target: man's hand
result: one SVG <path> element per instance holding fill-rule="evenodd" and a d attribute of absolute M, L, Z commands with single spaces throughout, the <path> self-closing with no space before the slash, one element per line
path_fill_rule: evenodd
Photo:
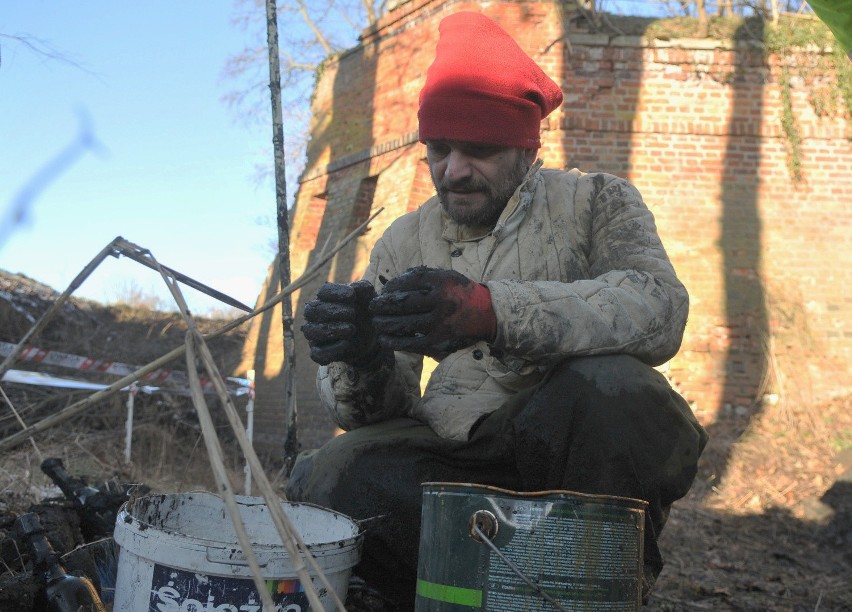
<path fill-rule="evenodd" d="M 318 291 L 316 299 L 306 303 L 304 315 L 306 322 L 301 328 L 310 345 L 310 355 L 312 360 L 321 365 L 326 365 L 334 361 L 342 361 L 354 366 L 367 366 L 379 357 L 382 352 L 377 342 L 377 336 L 368 309 L 370 302 L 376 295 L 373 285 L 363 280 L 350 284 L 325 283 Z"/>
<path fill-rule="evenodd" d="M 396 350 L 413 352 L 440 358 L 481 340 L 492 341 L 496 334 L 496 319 L 488 288 L 454 271 L 421 267 L 410 269 L 386 284 L 382 294 L 371 301 L 370 310 L 382 346 Z"/>

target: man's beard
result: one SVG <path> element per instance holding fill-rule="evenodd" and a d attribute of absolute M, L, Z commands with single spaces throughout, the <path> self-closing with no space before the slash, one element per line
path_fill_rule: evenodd
<path fill-rule="evenodd" d="M 439 183 L 431 172 L 432 179 L 444 210 L 453 220 L 462 225 L 493 228 L 496 224 L 507 203 L 528 172 L 530 165 L 523 154 L 519 154 L 516 163 L 502 181 L 495 185 L 491 185 L 480 179 L 470 177 L 454 182 L 444 180 Z M 479 207 L 465 205 L 450 207 L 447 201 L 448 191 L 463 192 L 480 192 L 485 194 L 486 198 L 485 204 Z M 460 195 L 456 193 L 455 196 L 457 201 Z"/>

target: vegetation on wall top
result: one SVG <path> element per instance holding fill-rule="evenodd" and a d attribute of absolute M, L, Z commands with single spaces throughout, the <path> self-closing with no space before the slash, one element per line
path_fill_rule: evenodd
<path fill-rule="evenodd" d="M 613 33 L 643 36 L 648 39 L 667 40 L 706 38 L 727 41 L 753 41 L 761 44 L 768 62 L 770 56 L 774 56 L 773 64 L 779 65 L 778 83 L 781 91 L 782 113 L 781 123 L 787 147 L 788 167 L 791 177 L 797 182 L 802 179 L 801 132 L 793 105 L 793 87 L 804 87 L 808 92 L 808 99 L 817 117 L 845 117 L 852 141 L 852 64 L 829 30 L 821 21 L 810 15 L 779 15 L 775 20 L 759 14 L 747 16 L 735 15 L 709 16 L 703 24 L 697 17 L 685 16 L 666 18 L 641 18 L 612 15 L 601 21 L 601 28 Z"/>

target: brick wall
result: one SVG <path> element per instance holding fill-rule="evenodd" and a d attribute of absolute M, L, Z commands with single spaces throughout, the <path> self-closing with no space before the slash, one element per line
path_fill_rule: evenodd
<path fill-rule="evenodd" d="M 386 208 L 363 237 L 325 266 L 318 278 L 294 296 L 298 328 L 303 304 L 326 279 L 347 282 L 358 278 L 366 265 L 370 246 L 395 217 L 413 208 L 432 194 L 424 149 L 416 140 L 417 96 L 433 54 L 439 19 L 457 10 L 481 10 L 504 26 L 564 89 L 565 104 L 541 125 L 545 166 L 609 172 L 628 178 L 639 188 L 652 211 L 670 255 L 691 296 L 691 314 L 681 351 L 663 370 L 707 424 L 721 418 L 749 418 L 771 393 L 792 401 L 816 401 L 849 390 L 848 375 L 852 354 L 850 236 L 852 161 L 849 126 L 842 116 L 817 116 L 810 104 L 807 80 L 794 72 L 792 99 L 801 134 L 802 180 L 792 181 L 787 165 L 788 145 L 782 131 L 778 57 L 766 58 L 754 45 L 708 40 L 666 41 L 573 32 L 554 2 L 450 2 L 400 1 L 373 31 L 365 32 L 361 45 L 328 64 L 317 87 L 311 143 L 294 213 L 292 267 L 294 279 L 318 259 L 321 247 L 342 237 L 365 212 L 367 189 L 374 189 L 371 211 Z M 318 405 L 313 380 L 315 372 L 301 334 L 297 333 L 297 387 L 300 439 L 305 447 L 317 446 L 335 430 Z M 785 59 L 793 67 L 806 63 L 813 53 Z M 275 393 L 275 379 L 258 382 L 258 403 L 266 383 Z M 246 359 L 257 352 L 249 345 Z"/>

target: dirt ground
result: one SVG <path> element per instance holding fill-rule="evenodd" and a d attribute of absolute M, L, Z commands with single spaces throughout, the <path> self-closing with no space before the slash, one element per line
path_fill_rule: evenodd
<path fill-rule="evenodd" d="M 722 411 L 721 415 L 699 415 L 712 435 L 691 493 L 674 507 L 660 542 L 667 562 L 647 610 L 750 610 L 807 611 L 852 610 L 852 394 L 818 404 L 780 401 L 756 408 L 748 415 Z M 42 456 L 61 456 L 68 470 L 95 483 L 109 479 L 145 483 L 156 491 L 171 492 L 213 488 L 213 480 L 195 416 L 184 397 L 152 396 L 137 403 L 132 462 L 123 461 L 125 397 L 107 401 L 62 426 L 0 455 L 0 511 L 19 512 L 44 495 L 55 494 L 39 469 Z M 65 312 L 66 327 L 47 329 L 39 340 L 48 348 L 81 354 L 104 351 L 90 356 L 144 364 L 183 342 L 181 324 L 174 316 L 127 307 L 102 311 L 90 304 L 80 304 Z M 26 422 L 33 423 L 80 396 L 5 383 L 1 386 Z M 15 309 L 4 308 L 4 296 L 12 292 L 9 275 L 0 275 L 0 341 L 14 342 L 24 323 Z M 223 421 L 219 431 L 234 484 L 242 482 L 242 459 Z M 239 332 L 213 347 L 224 370 L 236 361 L 241 339 Z M 0 432 L 4 438 L 19 426 L 0 395 Z M 267 475 L 279 486 L 284 483 L 278 464 L 269 461 Z M 37 312 L 50 300 L 47 292 L 39 303 L 31 286 L 29 295 Z M 221 322 L 204 322 L 213 328 Z"/>
<path fill-rule="evenodd" d="M 719 423 L 709 428 L 713 437 L 704 454 L 698 479 L 687 497 L 675 504 L 660 543 L 667 561 L 648 610 L 756 610 L 801 611 L 852 610 L 852 448 L 842 446 L 852 428 L 852 398 L 846 396 L 819 406 L 802 407 L 795 411 L 776 406 L 766 409 L 737 440 L 731 437 L 738 432 L 738 423 Z M 807 436 L 809 418 L 817 418 L 837 427 L 824 440 Z M 722 455 L 728 456 L 726 470 L 718 471 L 718 463 Z"/>

